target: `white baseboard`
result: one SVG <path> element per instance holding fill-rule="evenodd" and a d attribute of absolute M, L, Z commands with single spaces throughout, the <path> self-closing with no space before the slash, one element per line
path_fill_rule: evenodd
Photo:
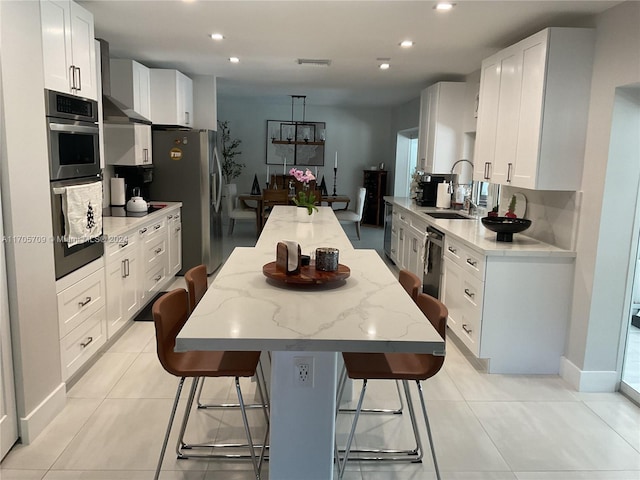
<path fill-rule="evenodd" d="M 19 423 L 21 442 L 24 444 L 30 444 L 44 429 L 63 409 L 66 403 L 66 385 L 62 382 L 53 392 L 25 417 L 21 417 Z"/>
<path fill-rule="evenodd" d="M 617 391 L 618 383 L 618 373 L 615 371 L 583 371 L 565 357 L 561 357 L 560 370 L 560 376 L 578 391 L 583 392 L 613 392 Z"/>

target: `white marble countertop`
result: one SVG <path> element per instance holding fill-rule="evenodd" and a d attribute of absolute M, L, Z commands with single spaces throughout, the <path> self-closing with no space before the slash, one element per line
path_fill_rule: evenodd
<path fill-rule="evenodd" d="M 153 201 L 149 204 L 156 205 L 166 205 L 166 207 L 143 216 L 139 217 L 103 217 L 103 233 L 109 237 L 114 237 L 122 235 L 129 231 L 133 230 L 145 224 L 155 221 L 182 206 L 182 202 L 167 202 Z"/>
<path fill-rule="evenodd" d="M 514 234 L 512 242 L 497 242 L 497 234 L 485 228 L 478 217 L 469 220 L 453 219 L 436 219 L 425 214 L 430 211 L 442 211 L 442 209 L 418 206 L 411 199 L 404 197 L 395 197 L 385 196 L 384 200 L 411 213 L 415 214 L 432 226 L 485 256 L 527 256 L 548 257 L 552 256 L 565 257 L 576 257 L 576 251 L 567 250 L 542 242 L 527 236 L 523 233 Z"/>
<path fill-rule="evenodd" d="M 266 278 L 262 272 L 262 265 L 275 260 L 275 252 L 245 247 L 235 249 L 179 334 L 176 343 L 176 351 L 205 350 L 327 351 L 380 352 L 384 351 L 426 353 L 433 353 L 444 349 L 443 341 L 374 250 L 340 250 L 340 262 L 351 269 L 351 274 L 344 284 L 334 288 L 326 287 L 299 288 L 278 284 Z"/>
<path fill-rule="evenodd" d="M 178 336 L 175 350 L 233 350 L 381 352 L 385 351 L 431 353 L 445 349 L 443 341 L 402 287 L 375 250 L 354 249 L 330 208 L 322 206 L 311 224 L 296 221 L 296 207 L 275 207 L 255 248 L 236 248 L 217 275 L 211 286 L 194 311 Z M 339 248 L 339 262 L 349 267 L 352 272 L 343 285 L 301 288 L 284 285 L 267 279 L 262 272 L 262 266 L 275 260 L 276 246 L 278 240 L 294 240 L 300 244 L 303 253 L 325 246 Z"/>

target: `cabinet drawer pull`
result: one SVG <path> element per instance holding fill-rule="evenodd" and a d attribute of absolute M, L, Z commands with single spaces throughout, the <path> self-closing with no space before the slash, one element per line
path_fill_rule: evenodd
<path fill-rule="evenodd" d="M 77 68 L 78 76 L 78 85 L 76 88 L 77 91 L 81 91 L 82 90 L 81 85 L 81 70 L 79 67 L 75 67 Z"/>
<path fill-rule="evenodd" d="M 121 276 L 122 278 L 126 278 L 127 276 L 127 272 L 126 259 L 123 259 L 121 262 Z"/>
<path fill-rule="evenodd" d="M 75 90 L 75 68 L 73 65 L 69 67 L 69 78 L 70 90 Z"/>
<path fill-rule="evenodd" d="M 154 252 L 156 255 L 162 252 L 162 248 L 157 248 Z"/>
<path fill-rule="evenodd" d="M 153 227 L 154 229 L 155 230 L 159 230 L 157 229 L 161 228 L 161 224 L 158 224 Z"/>
<path fill-rule="evenodd" d="M 85 342 L 80 343 L 80 344 L 82 348 L 86 348 L 91 342 L 92 344 L 93 338 L 94 337 L 89 336 Z"/>
<path fill-rule="evenodd" d="M 143 228 L 138 231 L 140 232 L 138 233 L 143 234 L 147 232 L 147 228 Z"/>
<path fill-rule="evenodd" d="M 413 242 L 412 246 L 413 252 L 417 253 L 417 239 L 415 238 L 412 239 Z"/>
<path fill-rule="evenodd" d="M 462 324 L 462 328 L 466 333 L 470 335 L 472 333 L 472 329 L 469 329 L 467 325 L 468 324 Z"/>
<path fill-rule="evenodd" d="M 179 232 L 181 231 L 181 227 L 176 227 L 176 230 L 174 231 Z"/>
<path fill-rule="evenodd" d="M 79 306 L 82 307 L 83 307 L 90 303 L 92 299 L 89 295 L 88 297 L 86 297 L 84 301 L 82 301 L 78 302 Z"/>
<path fill-rule="evenodd" d="M 399 234 L 399 239 L 402 240 L 404 239 L 403 230 L 401 227 Z"/>
<path fill-rule="evenodd" d="M 513 165 L 512 163 L 508 163 L 508 168 L 506 181 L 509 182 L 513 181 L 512 180 L 511 177 L 512 165 Z"/>
<path fill-rule="evenodd" d="M 124 241 L 124 242 L 119 244 L 119 248 L 123 248 L 127 246 L 128 244 L 128 240 Z"/>
<path fill-rule="evenodd" d="M 185 112 L 185 121 L 186 125 L 189 125 L 190 124 L 190 120 L 189 116 L 190 114 L 189 112 Z"/>
<path fill-rule="evenodd" d="M 484 178 L 486 179 L 490 179 L 490 170 L 491 162 L 485 162 L 484 174 Z"/>
<path fill-rule="evenodd" d="M 469 258 L 468 257 L 466 261 L 470 266 L 475 267 L 477 266 L 477 261 L 473 260 Z"/>
<path fill-rule="evenodd" d="M 464 289 L 464 292 L 468 297 L 473 298 L 475 297 L 475 293 L 472 292 L 468 289 Z"/>
<path fill-rule="evenodd" d="M 158 276 L 154 277 L 154 281 L 157 282 L 162 278 L 162 275 L 156 275 Z"/>
<path fill-rule="evenodd" d="M 167 217 L 168 219 L 172 219 L 173 217 L 173 215 L 168 215 Z"/>
<path fill-rule="evenodd" d="M 457 249 L 453 248 L 449 246 L 448 249 L 451 253 L 456 254 L 457 254 Z"/>
<path fill-rule="evenodd" d="M 130 265 L 129 260 L 128 258 L 124 260 L 125 264 L 125 277 L 128 277 L 130 274 Z"/>

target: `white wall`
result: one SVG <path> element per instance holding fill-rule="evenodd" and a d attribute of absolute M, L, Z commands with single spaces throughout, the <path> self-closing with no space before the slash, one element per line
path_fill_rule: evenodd
<path fill-rule="evenodd" d="M 629 263 L 632 216 L 626 201 L 620 202 L 620 196 L 631 199 L 637 192 L 637 179 L 638 157 L 620 157 L 610 151 L 612 120 L 616 88 L 640 82 L 640 2 L 628 1 L 605 12 L 598 17 L 596 44 L 582 185 L 583 197 L 578 230 L 576 266 L 572 315 L 565 357 L 580 370 L 595 372 L 615 372 L 618 356 L 622 354 L 618 347 L 620 327 L 625 320 L 618 315 L 623 308 L 627 268 Z M 615 196 L 616 202 L 608 201 L 611 195 Z"/>
<path fill-rule="evenodd" d="M 6 236 L 38 236 L 51 237 L 52 231 L 45 113 L 39 2 L 1 1 L 2 12 L 0 30 L 3 48 L 1 58 L 4 110 L 4 124 L 6 141 L 3 145 L 1 172 L 4 227 Z M 61 379 L 61 369 L 52 243 L 22 243 L 6 242 L 6 249 L 9 297 L 18 413 L 21 423 L 21 437 L 27 442 L 56 415 L 64 405 L 65 391 Z"/>
<path fill-rule="evenodd" d="M 333 187 L 333 163 L 336 150 L 338 155 L 337 194 L 348 194 L 355 201 L 357 190 L 363 184 L 363 170 L 383 162 L 390 168 L 394 154 L 394 146 L 391 141 L 391 108 L 343 107 L 316 106 L 307 104 L 305 119 L 311 122 L 326 122 L 325 167 L 319 167 L 319 177 L 324 176 L 330 194 Z M 243 141 L 239 150 L 243 153 L 236 159 L 246 165 L 242 175 L 236 180 L 239 192 L 249 192 L 256 173 L 262 189 L 266 182 L 266 143 L 267 139 L 266 124 L 267 120 L 291 120 L 291 100 L 286 96 L 280 103 L 258 98 L 225 97 L 218 95 L 218 121 L 229 121 L 231 138 L 239 138 Z M 270 173 L 282 173 L 282 166 L 270 165 Z M 301 120 L 300 108 L 295 108 L 295 120 Z"/>

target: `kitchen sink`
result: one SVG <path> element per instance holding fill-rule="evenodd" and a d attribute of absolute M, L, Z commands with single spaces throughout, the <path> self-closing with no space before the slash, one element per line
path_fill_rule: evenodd
<path fill-rule="evenodd" d="M 442 212 L 424 212 L 425 214 L 434 218 L 441 219 L 468 219 L 472 220 L 474 218 L 455 212 L 448 211 L 450 212 L 440 211 Z"/>

